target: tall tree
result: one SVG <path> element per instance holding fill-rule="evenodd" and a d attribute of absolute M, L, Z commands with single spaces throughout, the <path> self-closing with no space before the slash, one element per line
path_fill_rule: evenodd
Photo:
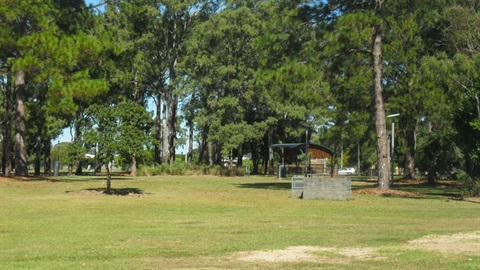
<path fill-rule="evenodd" d="M 208 130 L 208 136 L 207 140 L 217 146 L 215 161 L 219 163 L 221 156 L 231 157 L 234 150 L 239 152 L 239 161 L 242 155 L 240 150 L 243 143 L 251 140 L 260 139 L 263 135 L 264 124 L 256 123 L 250 120 L 246 116 L 255 98 L 253 81 L 256 59 L 256 54 L 253 47 L 253 39 L 258 35 L 259 27 L 259 21 L 255 14 L 247 7 L 242 5 L 233 9 L 226 9 L 211 17 L 208 21 L 198 26 L 196 31 L 190 42 L 189 51 L 191 55 L 188 61 L 189 73 L 200 85 L 195 89 L 201 91 L 197 96 L 200 96 L 202 107 L 197 115 L 197 120 L 201 126 Z M 238 165 L 242 165 L 240 160 Z"/>
<path fill-rule="evenodd" d="M 386 10 L 384 0 L 376 0 L 355 2 L 334 0 L 328 2 L 326 9 L 330 11 L 332 15 L 334 28 L 332 37 L 328 42 L 334 47 L 337 54 L 352 53 L 365 53 L 371 57 L 370 61 L 366 62 L 371 68 L 372 74 L 372 85 L 373 87 L 372 98 L 374 102 L 373 111 L 375 123 L 377 150 L 378 186 L 383 189 L 388 189 L 390 186 L 390 178 L 388 154 L 388 138 L 386 126 L 385 101 L 383 66 L 384 33 L 385 19 L 389 14 Z"/>
<path fill-rule="evenodd" d="M 41 42 L 42 33 L 48 33 L 56 30 L 55 24 L 50 24 L 51 16 L 50 14 L 52 2 L 44 3 L 33 1 L 16 1 L 0 1 L 1 27 L 2 31 L 8 31 L 8 35 L 2 36 L 2 63 L 9 63 L 8 67 L 14 83 L 15 111 L 15 174 L 21 176 L 28 175 L 27 159 L 26 128 L 26 114 L 25 110 L 26 84 L 27 73 L 34 72 L 35 63 L 32 63 L 32 59 L 31 41 L 35 39 Z M 4 138 L 8 140 L 11 138 Z"/>
<path fill-rule="evenodd" d="M 423 59 L 427 56 L 434 54 L 438 45 L 440 14 L 445 5 L 445 1 L 437 0 L 438 1 L 420 2 L 398 1 L 386 3 L 386 7 L 390 10 L 397 10 L 396 15 L 386 17 L 385 22 L 389 29 L 385 36 L 386 40 L 384 54 L 385 64 L 385 79 L 387 91 L 388 112 L 393 113 L 400 113 L 397 127 L 400 145 L 395 148 L 404 154 L 403 175 L 405 179 L 414 179 L 416 168 L 415 163 L 420 126 L 423 119 L 441 111 L 441 106 L 429 106 L 431 100 L 436 98 L 431 94 L 432 90 L 427 85 L 431 85 L 421 69 Z"/>
<path fill-rule="evenodd" d="M 138 39 L 135 43 L 142 52 L 138 55 L 143 62 L 137 66 L 138 74 L 145 84 L 156 104 L 156 121 L 155 126 L 157 142 L 155 153 L 157 160 L 161 156 L 163 162 L 173 164 L 175 157 L 175 152 L 178 106 L 178 95 L 179 89 L 177 77 L 179 63 L 184 54 L 184 42 L 191 32 L 195 20 L 201 17 L 205 10 L 209 9 L 213 1 L 201 1 L 197 0 L 185 1 L 148 1 L 118 1 L 115 8 L 121 13 L 126 12 L 125 24 L 134 27 L 130 30 L 141 27 L 138 31 Z M 160 149 L 163 153 L 159 153 Z"/>
<path fill-rule="evenodd" d="M 255 76 L 256 88 L 255 109 L 268 125 L 268 131 L 264 135 L 264 140 L 266 144 L 262 146 L 262 157 L 265 161 L 265 171 L 273 172 L 273 156 L 269 150 L 269 146 L 274 143 L 297 141 L 305 133 L 305 129 L 314 129 L 324 120 L 321 116 L 326 106 L 324 91 L 326 92 L 323 68 L 319 63 L 317 50 L 312 49 L 311 43 L 320 38 L 321 29 L 324 24 L 321 20 L 315 22 L 315 14 L 309 5 L 304 5 L 303 1 L 267 1 L 259 5 L 258 15 L 262 21 L 262 28 L 261 33 L 255 40 L 255 48 L 259 57 L 259 66 Z"/>
<path fill-rule="evenodd" d="M 16 115 L 16 134 L 15 139 L 16 159 L 16 174 L 21 175 L 28 174 L 26 163 L 27 159 L 26 128 L 26 122 L 29 118 L 25 111 L 25 107 L 29 99 L 40 107 L 45 106 L 45 113 L 36 116 L 44 118 L 43 124 L 39 124 L 39 128 L 44 131 L 36 133 L 44 137 L 38 139 L 37 148 L 50 141 L 57 131 L 43 130 L 48 127 L 53 128 L 44 120 L 55 116 L 70 120 L 74 110 L 73 101 L 77 98 L 88 96 L 88 91 L 92 89 L 106 89 L 104 80 L 90 80 L 93 59 L 98 59 L 98 52 L 93 58 L 89 58 L 99 50 L 95 43 L 96 38 L 83 32 L 83 28 L 88 28 L 92 18 L 83 1 L 79 0 L 71 1 L 22 1 L 0 1 L 0 8 L 4 17 L 2 22 L 11 28 L 12 32 L 3 45 L 11 66 L 10 70 L 15 83 Z M 46 151 L 47 156 L 51 151 Z"/>
<path fill-rule="evenodd" d="M 454 121 L 457 134 L 455 141 L 460 148 L 464 156 L 465 160 L 464 168 L 467 173 L 474 178 L 480 175 L 480 89 L 480 75 L 478 71 L 480 64 L 480 48 L 479 44 L 480 38 L 480 2 L 477 0 L 459 0 L 451 2 L 451 5 L 445 8 L 443 14 L 443 29 L 442 44 L 448 58 L 441 54 L 438 55 L 435 69 L 439 73 L 443 75 L 442 79 L 439 83 L 445 86 L 450 90 L 449 97 L 456 101 L 452 108 L 456 109 L 453 115 L 455 116 Z"/>

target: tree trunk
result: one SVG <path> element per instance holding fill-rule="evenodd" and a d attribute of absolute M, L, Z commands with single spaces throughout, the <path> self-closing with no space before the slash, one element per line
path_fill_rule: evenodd
<path fill-rule="evenodd" d="M 110 194 L 111 194 L 111 169 L 110 165 L 111 167 L 111 162 L 110 162 L 106 164 L 107 173 L 106 184 L 106 188 L 105 193 Z"/>
<path fill-rule="evenodd" d="M 267 161 L 268 159 L 267 167 L 268 165 L 268 174 L 270 175 L 274 175 L 274 153 L 272 148 L 270 147 L 273 143 L 273 138 L 274 128 L 272 125 L 269 129 L 268 134 L 268 146 L 269 150 L 268 155 Z"/>
<path fill-rule="evenodd" d="M 390 175 L 389 168 L 387 136 L 385 113 L 384 103 L 383 78 L 382 48 L 382 33 L 381 28 L 378 24 L 374 31 L 372 51 L 373 69 L 373 81 L 375 105 L 375 122 L 377 141 L 377 153 L 378 175 L 378 186 L 382 189 L 390 189 Z"/>
<path fill-rule="evenodd" d="M 47 175 L 51 175 L 51 145 L 50 141 L 46 140 L 44 140 L 43 142 L 43 146 L 44 164 L 44 174 Z"/>
<path fill-rule="evenodd" d="M 338 175 L 338 162 L 336 156 L 333 156 L 331 160 L 331 166 L 330 173 L 331 177 L 337 177 Z"/>
<path fill-rule="evenodd" d="M 134 78 L 134 99 L 135 103 L 143 107 L 145 107 L 145 94 L 143 89 L 139 87 L 138 77 L 138 73 L 136 72 L 135 71 Z"/>
<path fill-rule="evenodd" d="M 82 144 L 82 134 L 81 130 L 83 123 L 83 117 L 84 119 L 83 112 L 83 108 L 80 108 L 77 113 L 77 120 L 75 126 L 75 136 L 74 143 L 77 144 Z M 79 157 L 76 161 L 75 164 L 76 168 L 75 175 L 82 175 L 83 173 L 82 168 L 83 170 L 82 165 L 83 157 Z"/>
<path fill-rule="evenodd" d="M 169 139 L 168 141 L 169 131 L 169 127 L 167 123 L 167 112 L 168 114 L 165 95 L 162 95 L 162 114 L 161 118 L 162 126 L 161 124 L 162 130 L 162 142 L 161 146 L 162 156 L 162 164 L 167 164 L 168 159 Z"/>
<path fill-rule="evenodd" d="M 157 164 L 161 164 L 162 162 L 162 150 L 161 145 L 163 144 L 162 141 L 162 131 L 161 127 L 162 123 L 161 118 L 161 94 L 158 94 L 156 99 L 155 102 L 156 107 L 155 126 L 155 135 L 154 156 L 154 163 Z"/>
<path fill-rule="evenodd" d="M 41 134 L 41 127 L 39 127 L 38 133 L 36 138 L 35 151 L 35 159 L 34 174 L 35 176 L 39 176 L 41 171 L 41 159 L 43 147 L 42 146 L 42 138 L 40 134 Z"/>
<path fill-rule="evenodd" d="M 187 161 L 188 165 L 192 166 L 193 152 L 194 134 L 194 126 L 193 122 L 190 122 L 189 127 L 188 143 L 187 156 Z"/>
<path fill-rule="evenodd" d="M 18 176 L 28 176 L 27 156 L 26 141 L 26 129 L 25 106 L 25 73 L 22 71 L 17 71 L 15 78 L 16 106 L 16 124 L 15 147 L 15 174 Z"/>
<path fill-rule="evenodd" d="M 214 165 L 213 148 L 213 144 L 212 142 L 208 142 L 208 159 L 209 163 L 208 161 L 209 166 L 213 166 Z"/>
<path fill-rule="evenodd" d="M 243 147 L 241 144 L 238 149 L 237 158 L 237 166 L 238 168 L 243 167 Z"/>
<path fill-rule="evenodd" d="M 95 166 L 94 175 L 96 175 L 96 173 L 101 173 L 102 169 L 101 171 L 103 163 L 102 160 L 101 160 L 97 158 Z"/>
<path fill-rule="evenodd" d="M 172 93 L 169 102 L 168 107 L 169 105 L 168 114 L 168 131 L 169 129 L 168 138 L 168 142 L 169 162 L 170 166 L 173 166 L 175 161 L 176 133 L 177 117 L 178 101 L 178 96 Z"/>
<path fill-rule="evenodd" d="M 137 172 L 137 159 L 136 154 L 133 154 L 132 157 L 132 165 L 131 176 L 136 176 Z"/>
<path fill-rule="evenodd" d="M 213 160 L 213 164 L 221 164 L 223 157 L 221 151 L 220 143 L 217 141 L 215 141 L 214 145 L 213 143 L 214 155 Z"/>
<path fill-rule="evenodd" d="M 415 173 L 415 153 L 409 150 L 407 150 L 407 152 L 405 154 L 405 160 L 404 169 L 403 178 L 408 180 L 409 179 L 414 179 L 416 178 Z"/>
<path fill-rule="evenodd" d="M 415 124 L 415 126 L 412 131 L 407 128 L 405 135 L 407 145 L 405 155 L 404 169 L 403 178 L 407 180 L 416 178 L 415 171 L 415 166 L 416 144 L 416 140 L 417 124 Z"/>
<path fill-rule="evenodd" d="M 260 159 L 257 151 L 256 151 L 252 149 L 251 151 L 252 157 L 251 156 L 252 164 L 251 174 L 259 174 L 259 165 Z M 259 144 L 258 148 L 262 148 Z"/>
<path fill-rule="evenodd" d="M 12 112 L 12 101 L 11 80 L 10 75 L 7 79 L 7 82 L 5 86 L 5 117 L 4 124 L 3 128 L 4 128 L 3 146 L 2 150 L 3 152 L 2 159 L 3 157 L 2 169 L 4 176 L 9 177 L 11 176 L 12 170 L 12 122 L 11 123 L 13 113 Z"/>
<path fill-rule="evenodd" d="M 208 148 L 208 142 L 207 144 L 208 139 L 209 127 L 208 125 L 204 125 L 203 130 L 203 132 L 201 132 L 201 141 L 199 147 L 199 162 L 203 164 L 208 164 L 208 152 L 207 154 Z"/>

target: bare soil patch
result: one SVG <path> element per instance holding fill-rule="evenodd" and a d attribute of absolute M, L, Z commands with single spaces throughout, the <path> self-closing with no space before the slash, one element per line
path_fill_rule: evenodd
<path fill-rule="evenodd" d="M 232 255 L 233 259 L 250 262 L 265 262 L 280 263 L 289 262 L 293 263 L 298 262 L 313 262 L 339 264 L 350 263 L 355 260 L 377 260 L 388 259 L 380 255 L 377 248 L 357 248 L 359 247 L 345 248 L 322 247 L 314 246 L 293 246 L 282 250 L 258 251 L 253 251 L 237 252 Z M 445 254 L 466 255 L 480 255 L 480 231 L 455 234 L 451 235 L 436 235 L 428 236 L 407 242 L 403 247 L 410 249 L 419 249 L 440 252 Z"/>
<path fill-rule="evenodd" d="M 462 233 L 450 235 L 432 235 L 428 236 L 418 239 L 407 242 L 407 247 L 410 248 L 422 249 L 432 251 L 437 251 L 443 253 L 449 254 L 466 255 L 480 255 L 480 231 L 469 233 Z"/>
<path fill-rule="evenodd" d="M 311 262 L 334 263 L 349 263 L 353 260 L 369 260 L 384 259 L 377 254 L 377 250 L 373 248 L 334 248 L 310 246 L 294 246 L 281 250 L 239 252 L 234 254 L 233 257 L 238 260 L 254 262 L 256 261 L 271 262 Z"/>

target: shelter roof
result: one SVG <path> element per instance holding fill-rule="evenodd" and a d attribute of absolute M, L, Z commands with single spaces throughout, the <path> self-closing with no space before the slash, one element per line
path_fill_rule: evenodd
<path fill-rule="evenodd" d="M 304 152 L 306 145 L 305 143 L 284 143 L 280 144 L 274 144 L 270 146 L 271 148 L 278 149 L 283 148 L 285 156 L 298 155 L 304 153 Z M 312 158 L 331 158 L 335 155 L 332 151 L 325 147 L 315 144 L 311 144 L 309 143 L 307 147 L 308 147 L 308 152 L 312 152 Z"/>

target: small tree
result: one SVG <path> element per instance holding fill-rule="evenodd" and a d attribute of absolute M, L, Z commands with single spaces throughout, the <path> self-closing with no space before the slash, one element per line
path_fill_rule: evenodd
<path fill-rule="evenodd" d="M 116 114 L 116 107 L 110 106 L 92 105 L 87 110 L 87 115 L 93 126 L 93 128 L 88 129 L 85 133 L 85 138 L 88 143 L 97 143 L 98 147 L 98 158 L 102 163 L 107 164 L 114 158 L 114 155 L 119 147 L 118 138 L 119 129 L 118 126 L 118 122 Z M 111 193 L 111 167 L 106 165 L 107 173 L 106 193 Z"/>
<path fill-rule="evenodd" d="M 107 180 L 106 193 L 111 193 L 111 163 L 115 155 L 126 155 L 132 158 L 132 175 L 136 170 L 136 166 L 137 158 L 150 138 L 149 134 L 149 130 L 151 118 L 149 113 L 144 110 L 144 108 L 132 102 L 123 102 L 118 105 L 103 106 L 101 105 L 92 105 L 87 110 L 87 115 L 92 126 L 85 133 L 85 139 L 87 143 L 96 143 L 98 146 L 98 158 L 102 163 L 107 165 Z"/>
<path fill-rule="evenodd" d="M 137 164 L 140 156 L 144 151 L 146 145 L 153 142 L 150 132 L 150 127 L 153 125 L 152 116 L 141 106 L 132 101 L 128 101 L 120 104 L 118 107 L 119 133 L 121 142 L 118 146 L 118 154 L 124 157 L 125 160 L 130 159 L 132 164 L 131 175 L 136 175 Z"/>

